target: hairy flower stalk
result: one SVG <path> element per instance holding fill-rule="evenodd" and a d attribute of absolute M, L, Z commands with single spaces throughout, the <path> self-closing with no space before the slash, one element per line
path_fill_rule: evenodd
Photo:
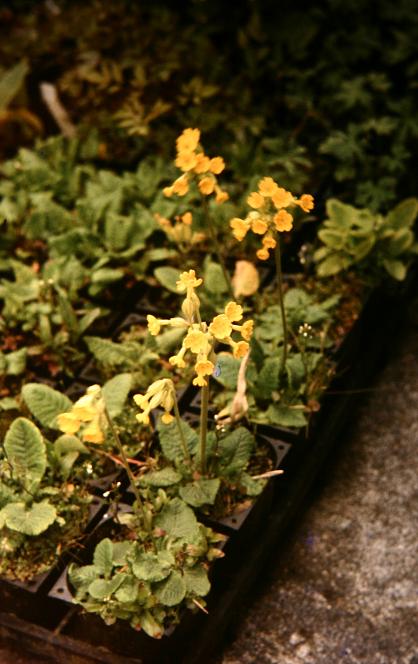
<path fill-rule="evenodd" d="M 278 301 L 280 308 L 283 332 L 283 350 L 280 368 L 280 374 L 284 371 L 287 359 L 288 343 L 288 329 L 284 304 L 283 281 L 280 244 L 280 233 L 290 231 L 293 225 L 293 216 L 285 209 L 294 206 L 298 206 L 305 212 L 312 211 L 314 204 L 313 196 L 305 193 L 298 199 L 290 192 L 281 187 L 270 177 L 265 177 L 258 182 L 258 191 L 252 192 L 247 199 L 247 203 L 252 209 L 244 219 L 235 217 L 230 222 L 234 237 L 239 241 L 243 240 L 249 230 L 258 235 L 262 236 L 262 246 L 257 252 L 257 257 L 261 260 L 268 260 L 270 250 L 274 250 L 277 284 Z"/>
<path fill-rule="evenodd" d="M 157 337 L 162 327 L 184 328 L 185 333 L 180 350 L 168 359 L 171 365 L 179 369 L 186 368 L 188 359 L 192 357 L 196 375 L 192 383 L 202 389 L 200 423 L 200 456 L 202 473 L 206 473 L 206 447 L 209 389 L 209 379 L 214 373 L 216 361 L 214 351 L 215 345 L 218 341 L 231 347 L 235 359 L 241 359 L 247 355 L 253 330 L 253 321 L 249 320 L 239 324 L 243 317 L 243 308 L 231 300 L 226 306 L 223 313 L 216 315 L 210 323 L 201 320 L 199 298 L 195 291 L 204 281 L 196 276 L 194 269 L 181 274 L 177 283 L 177 290 L 187 293 L 181 307 L 183 317 L 176 317 L 169 319 L 159 319 L 152 315 L 147 316 L 149 333 Z M 145 411 L 136 417 L 146 424 L 149 420 L 149 412 L 158 405 L 163 405 L 167 412 L 162 416 L 162 422 L 169 422 L 172 417 L 169 412 L 173 407 L 176 413 L 175 399 L 170 391 L 170 400 L 163 401 L 162 397 L 158 395 L 163 388 L 164 383 L 173 383 L 166 378 L 152 384 L 145 395 L 136 395 L 135 402 Z M 232 337 L 236 331 L 242 336 L 237 340 Z M 183 439 L 182 444 L 186 453 L 187 445 Z M 182 432 L 180 424 L 178 431 Z"/>
<path fill-rule="evenodd" d="M 205 154 L 200 142 L 200 129 L 186 128 L 177 139 L 176 144 L 177 152 L 175 164 L 184 173 L 171 185 L 163 189 L 164 196 L 170 197 L 174 194 L 181 196 L 187 195 L 191 184 L 195 183 L 202 197 L 202 202 L 205 215 L 206 226 L 208 230 L 231 297 L 233 297 L 233 291 L 230 277 L 226 267 L 223 255 L 211 217 L 209 209 L 208 197 L 213 194 L 215 198 L 215 202 L 219 204 L 228 200 L 228 195 L 218 184 L 217 176 L 223 172 L 225 165 L 223 158 L 219 156 L 210 158 Z"/>

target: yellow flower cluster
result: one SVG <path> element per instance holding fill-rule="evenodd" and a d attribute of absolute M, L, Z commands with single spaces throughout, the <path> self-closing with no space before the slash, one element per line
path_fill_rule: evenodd
<path fill-rule="evenodd" d="M 161 418 L 164 423 L 168 424 L 174 419 L 171 413 L 174 406 L 174 385 L 171 379 L 160 379 L 151 384 L 144 395 L 138 394 L 133 396 L 135 403 L 144 411 L 136 415 L 136 419 L 143 424 L 149 424 L 149 413 L 155 408 L 162 406 L 165 411 Z"/>
<path fill-rule="evenodd" d="M 281 187 L 270 177 L 264 177 L 258 184 L 258 191 L 252 192 L 247 199 L 247 203 L 252 209 L 244 220 L 235 216 L 230 222 L 234 237 L 239 241 L 242 241 L 250 229 L 256 234 L 262 236 L 262 248 L 257 251 L 257 257 L 261 260 L 267 260 L 269 256 L 269 251 L 275 248 L 277 243 L 276 236 L 277 232 L 291 231 L 293 224 L 293 217 L 285 208 L 292 206 L 298 206 L 305 212 L 311 211 L 314 206 L 314 198 L 308 194 L 304 194 L 298 199 L 285 189 Z"/>
<path fill-rule="evenodd" d="M 193 381 L 194 385 L 203 386 L 207 385 L 206 377 L 211 375 L 214 370 L 213 353 L 215 344 L 217 340 L 231 347 L 235 358 L 239 359 L 244 357 L 249 351 L 249 343 L 253 330 L 253 321 L 249 320 L 240 325 L 236 324 L 243 319 L 243 311 L 241 306 L 232 301 L 227 304 L 223 313 L 215 316 L 209 324 L 200 320 L 200 301 L 194 290 L 202 284 L 202 279 L 196 277 L 195 270 L 190 270 L 181 274 L 177 284 L 177 289 L 181 292 L 186 292 L 186 297 L 182 305 L 182 311 L 185 317 L 180 317 L 164 320 L 151 315 L 147 316 L 149 333 L 155 336 L 159 334 L 161 327 L 167 325 L 171 327 L 184 327 L 186 331 L 181 348 L 177 354 L 169 358 L 169 362 L 174 366 L 181 368 L 186 368 L 185 356 L 188 351 L 196 356 L 194 360 L 194 369 L 197 374 Z M 237 341 L 232 338 L 232 332 L 239 332 L 242 338 Z"/>
<path fill-rule="evenodd" d="M 192 229 L 192 222 L 193 220 L 192 213 L 188 211 L 181 215 L 177 215 L 174 220 L 174 223 L 157 213 L 154 216 L 161 228 L 166 234 L 168 238 L 177 244 L 194 245 L 202 242 L 205 238 L 205 234 L 201 232 L 194 232 Z"/>
<path fill-rule="evenodd" d="M 105 440 L 104 430 L 106 427 L 106 422 L 104 414 L 104 401 L 102 395 L 100 385 L 94 385 L 87 388 L 86 394 L 73 404 L 71 411 L 63 413 L 57 416 L 58 427 L 64 433 L 71 435 L 78 433 L 84 442 L 97 443 L 101 443 Z"/>
<path fill-rule="evenodd" d="M 183 196 L 189 191 L 190 183 L 195 180 L 200 191 L 203 195 L 208 196 L 215 193 L 215 199 L 217 203 L 225 202 L 228 198 L 228 194 L 219 187 L 216 176 L 224 171 L 225 165 L 223 158 L 219 156 L 211 158 L 205 154 L 200 144 L 200 129 L 186 128 L 176 140 L 177 153 L 175 164 L 183 173 L 174 183 L 163 190 L 164 195 L 169 197 L 175 194 Z"/>

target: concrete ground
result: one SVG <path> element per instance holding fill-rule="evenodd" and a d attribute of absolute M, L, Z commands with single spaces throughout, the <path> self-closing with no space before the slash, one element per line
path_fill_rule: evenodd
<path fill-rule="evenodd" d="M 418 300 L 411 309 L 407 323 L 394 343 L 393 354 L 386 367 L 377 377 L 373 388 L 356 413 L 354 425 L 336 463 L 322 480 L 322 486 L 282 554 L 266 573 L 266 578 L 256 599 L 248 609 L 233 641 L 226 648 L 216 664 L 418 664 Z"/>
<path fill-rule="evenodd" d="M 286 545 L 266 570 L 256 597 L 247 608 L 234 639 L 213 664 L 418 664 L 418 300 L 405 326 L 394 343 L 393 353 L 387 365 L 363 400 L 339 457 L 324 475 L 311 505 Z M 0 664 L 27 664 L 40 660 L 18 656 L 0 646 Z"/>

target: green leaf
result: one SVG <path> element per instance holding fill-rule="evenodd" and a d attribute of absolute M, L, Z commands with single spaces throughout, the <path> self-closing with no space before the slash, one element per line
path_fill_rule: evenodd
<path fill-rule="evenodd" d="M 56 520 L 57 514 L 55 507 L 47 501 L 43 501 L 38 503 L 33 503 L 30 508 L 24 502 L 10 503 L 0 511 L 0 517 L 8 528 L 29 536 L 36 536 L 47 530 L 52 523 Z"/>
<path fill-rule="evenodd" d="M 412 246 L 414 242 L 414 234 L 411 230 L 407 229 L 401 229 L 397 231 L 390 237 L 386 251 L 392 257 L 398 257 L 402 255 L 400 254 L 408 253 L 408 251 Z"/>
<path fill-rule="evenodd" d="M 168 578 L 168 579 L 160 583 L 156 588 L 154 593 L 158 601 L 165 606 L 175 606 L 181 603 L 186 594 L 186 584 L 181 574 L 177 571 L 173 571 Z"/>
<path fill-rule="evenodd" d="M 165 505 L 155 519 L 155 527 L 160 528 L 167 533 L 168 536 L 181 539 L 192 542 L 199 536 L 199 528 L 197 520 L 192 509 L 179 498 L 175 498 Z"/>
<path fill-rule="evenodd" d="M 176 420 L 168 424 L 164 424 L 159 419 L 157 426 L 160 444 L 165 458 L 170 461 L 176 462 L 184 458 L 183 448 Z M 185 441 L 191 455 L 195 454 L 198 444 L 198 436 L 196 431 L 186 422 L 182 419 L 181 426 Z"/>
<path fill-rule="evenodd" d="M 92 564 L 79 567 L 72 562 L 69 567 L 69 578 L 72 585 L 77 589 L 85 585 L 89 586 L 91 582 L 97 578 L 98 571 L 96 567 Z"/>
<path fill-rule="evenodd" d="M 179 279 L 181 271 L 175 268 L 168 266 L 162 266 L 154 269 L 154 275 L 161 285 L 168 290 L 178 295 L 179 291 L 177 290 L 176 283 Z"/>
<path fill-rule="evenodd" d="M 219 264 L 208 260 L 205 262 L 204 275 L 204 287 L 206 291 L 215 295 L 226 293 L 228 290 L 228 285 L 226 281 L 223 273 L 222 268 Z"/>
<path fill-rule="evenodd" d="M 47 462 L 46 453 L 46 447 L 41 433 L 37 427 L 26 418 L 19 417 L 12 423 L 5 436 L 4 447 L 9 462 L 12 468 L 12 472 L 14 479 L 22 482 L 26 490 L 33 494 L 41 481 L 46 469 Z"/>
<path fill-rule="evenodd" d="M 208 577 L 206 569 L 201 565 L 197 565 L 192 568 L 185 568 L 183 571 L 183 577 L 186 587 L 187 594 L 203 597 L 208 594 L 211 586 Z"/>
<path fill-rule="evenodd" d="M 124 603 L 129 603 L 134 602 L 137 598 L 138 594 L 139 582 L 134 576 L 130 575 L 124 575 L 125 577 L 122 583 L 116 591 L 115 593 L 115 597 L 119 602 Z"/>
<path fill-rule="evenodd" d="M 328 216 L 336 226 L 344 230 L 348 230 L 354 222 L 357 216 L 357 209 L 336 199 L 328 199 L 326 203 L 326 211 Z"/>
<path fill-rule="evenodd" d="M 349 266 L 350 262 L 346 257 L 340 255 L 332 254 L 326 258 L 317 266 L 317 270 L 318 276 L 323 277 L 330 276 L 336 274 L 345 269 Z"/>
<path fill-rule="evenodd" d="M 98 571 L 98 573 L 107 577 L 111 574 L 113 566 L 113 546 L 112 542 L 109 538 L 105 538 L 99 542 L 95 549 L 93 558 L 93 562 Z"/>
<path fill-rule="evenodd" d="M 303 360 L 302 354 L 298 353 L 292 355 L 288 358 L 285 366 L 288 378 L 288 381 L 291 388 L 296 389 L 304 383 L 306 371 L 305 366 Z"/>
<path fill-rule="evenodd" d="M 163 626 L 154 618 L 150 611 L 145 611 L 138 616 L 137 624 L 146 634 L 152 638 L 160 639 L 163 636 L 164 632 Z"/>
<path fill-rule="evenodd" d="M 113 418 L 119 415 L 122 411 L 132 386 L 132 375 L 128 373 L 121 373 L 112 378 L 105 383 L 102 389 L 103 396 L 109 415 Z"/>
<path fill-rule="evenodd" d="M 70 399 L 65 395 L 46 385 L 35 383 L 27 383 L 22 389 L 22 397 L 27 406 L 36 419 L 40 422 L 42 426 L 50 428 L 58 428 L 56 418 L 60 414 L 65 412 L 71 409 L 72 403 Z"/>
<path fill-rule="evenodd" d="M 386 270 L 390 276 L 399 281 L 403 281 L 405 279 L 407 271 L 407 267 L 402 261 L 393 259 L 384 259 L 383 264 Z"/>
<path fill-rule="evenodd" d="M 175 563 L 175 559 L 171 554 L 167 555 L 162 555 L 162 553 L 166 554 L 169 552 L 162 552 L 157 554 L 141 550 L 137 555 L 132 563 L 132 571 L 139 580 L 149 582 L 156 582 L 161 581 L 169 575 Z"/>
<path fill-rule="evenodd" d="M 97 307 L 90 310 L 83 315 L 78 321 L 78 336 L 81 336 L 92 324 L 96 320 L 100 317 L 101 313 L 101 309 Z"/>
<path fill-rule="evenodd" d="M 0 111 L 5 111 L 14 98 L 20 90 L 23 84 L 25 78 L 29 70 L 28 64 L 23 60 L 7 70 L 0 76 Z"/>
<path fill-rule="evenodd" d="M 418 214 L 418 198 L 409 198 L 404 200 L 389 212 L 385 219 L 385 225 L 398 229 L 403 228 L 411 228 Z"/>
<path fill-rule="evenodd" d="M 220 478 L 211 479 L 201 478 L 183 486 L 179 490 L 179 495 L 184 501 L 193 507 L 200 507 L 204 505 L 214 505 L 220 486 Z"/>
<path fill-rule="evenodd" d="M 93 336 L 85 336 L 84 340 L 89 350 L 100 363 L 106 366 L 116 367 L 120 365 L 130 364 L 133 360 L 132 346 L 126 344 L 113 342 L 109 339 Z M 139 343 L 137 348 L 140 349 Z"/>
<path fill-rule="evenodd" d="M 79 455 L 88 453 L 89 451 L 77 437 L 72 435 L 63 434 L 62 436 L 58 437 L 54 444 L 53 448 L 57 459 L 61 467 L 61 471 L 64 478 L 68 478 L 72 468 Z"/>
<path fill-rule="evenodd" d="M 257 398 L 263 400 L 270 400 L 273 392 L 279 389 L 279 377 L 281 364 L 281 360 L 278 356 L 272 358 L 267 358 L 264 362 L 261 370 L 258 375 L 254 388 L 254 392 Z"/>
<path fill-rule="evenodd" d="M 101 579 L 96 579 L 88 586 L 88 591 L 93 598 L 99 600 L 104 600 L 111 597 L 112 594 L 115 593 L 124 581 L 126 575 L 122 574 L 117 574 L 111 580 Z"/>
<path fill-rule="evenodd" d="M 298 428 L 306 426 L 307 422 L 303 407 L 299 408 L 282 404 L 271 404 L 266 411 L 266 422 L 274 425 L 281 426 L 293 428 L 293 427 Z"/>
<path fill-rule="evenodd" d="M 27 352 L 27 348 L 22 348 L 20 349 L 3 355 L 5 362 L 5 373 L 8 375 L 13 375 L 13 376 L 22 374 L 26 368 Z"/>
<path fill-rule="evenodd" d="M 217 359 L 216 368 L 217 366 L 216 381 L 228 389 L 232 390 L 236 390 L 239 369 L 241 365 L 241 361 L 233 357 L 232 353 L 225 352 L 217 353 Z"/>
<path fill-rule="evenodd" d="M 141 476 L 139 483 L 140 483 L 140 486 L 163 487 L 173 486 L 174 485 L 181 481 L 182 478 L 181 474 L 176 471 L 171 467 L 167 467 L 160 470 L 149 472 Z"/>
<path fill-rule="evenodd" d="M 242 472 L 247 466 L 255 447 L 255 438 L 246 427 L 239 427 L 220 439 L 218 449 L 220 457 L 220 466 L 224 475 L 233 475 Z"/>

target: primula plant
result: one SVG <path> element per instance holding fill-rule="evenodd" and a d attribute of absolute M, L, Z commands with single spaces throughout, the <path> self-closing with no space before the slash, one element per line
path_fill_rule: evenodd
<path fill-rule="evenodd" d="M 201 409 L 198 431 L 180 418 L 173 382 L 169 379 L 160 379 L 153 383 L 144 395 L 135 395 L 134 400 L 143 411 L 136 416 L 141 423 L 149 424 L 151 411 L 160 406 L 165 410 L 158 425 L 160 445 L 164 461 L 163 467 L 141 474 L 138 486 L 154 488 L 165 487 L 172 495 L 179 494 L 183 500 L 194 507 L 207 507 L 217 503 L 219 511 L 223 509 L 219 504 L 228 492 L 236 492 L 238 501 L 247 495 L 257 495 L 265 485 L 264 476 L 251 477 L 246 470 L 256 448 L 254 436 L 244 427 L 238 427 L 229 431 L 208 431 L 209 389 L 210 377 L 218 372 L 216 345 L 220 343 L 231 347 L 233 356 L 238 362 L 247 356 L 253 329 L 253 320 L 242 322 L 243 308 L 232 300 L 225 306 L 224 313 L 216 315 L 210 323 L 201 320 L 199 298 L 195 291 L 202 283 L 202 279 L 196 277 L 194 269 L 181 275 L 177 285 L 180 292 L 185 290 L 186 296 L 182 305 L 183 316 L 170 319 L 159 319 L 152 315 L 147 316 L 151 335 L 158 335 L 163 327 L 180 328 L 185 332 L 180 350 L 168 360 L 172 365 L 181 369 L 192 363 L 196 375 L 192 383 L 201 390 Z M 241 336 L 234 339 L 236 332 Z"/>
<path fill-rule="evenodd" d="M 187 608 L 205 610 L 205 597 L 210 589 L 208 571 L 211 563 L 224 554 L 215 546 L 225 538 L 215 533 L 198 522 L 192 510 L 179 498 L 169 499 L 161 488 L 157 497 L 147 502 L 147 512 L 151 528 L 145 528 L 132 513 L 119 516 L 124 525 L 114 537 L 102 539 L 95 549 L 92 563 L 84 566 L 71 565 L 69 575 L 70 582 L 75 589 L 75 601 L 83 606 L 85 610 L 98 614 L 109 626 L 118 619 L 127 620 L 135 630 L 141 629 L 152 638 L 161 638 L 167 628 L 179 622 L 182 612 Z"/>
<path fill-rule="evenodd" d="M 68 455 L 75 451 L 76 446 L 63 435 L 52 444 L 45 439 L 38 427 L 24 417 L 18 417 L 11 425 L 5 436 L 0 461 L 0 575 L 23 580 L 48 569 L 55 563 L 57 555 L 72 544 L 80 536 L 88 518 L 88 507 L 91 497 L 82 489 L 74 484 L 69 477 L 71 468 L 68 464 Z"/>

